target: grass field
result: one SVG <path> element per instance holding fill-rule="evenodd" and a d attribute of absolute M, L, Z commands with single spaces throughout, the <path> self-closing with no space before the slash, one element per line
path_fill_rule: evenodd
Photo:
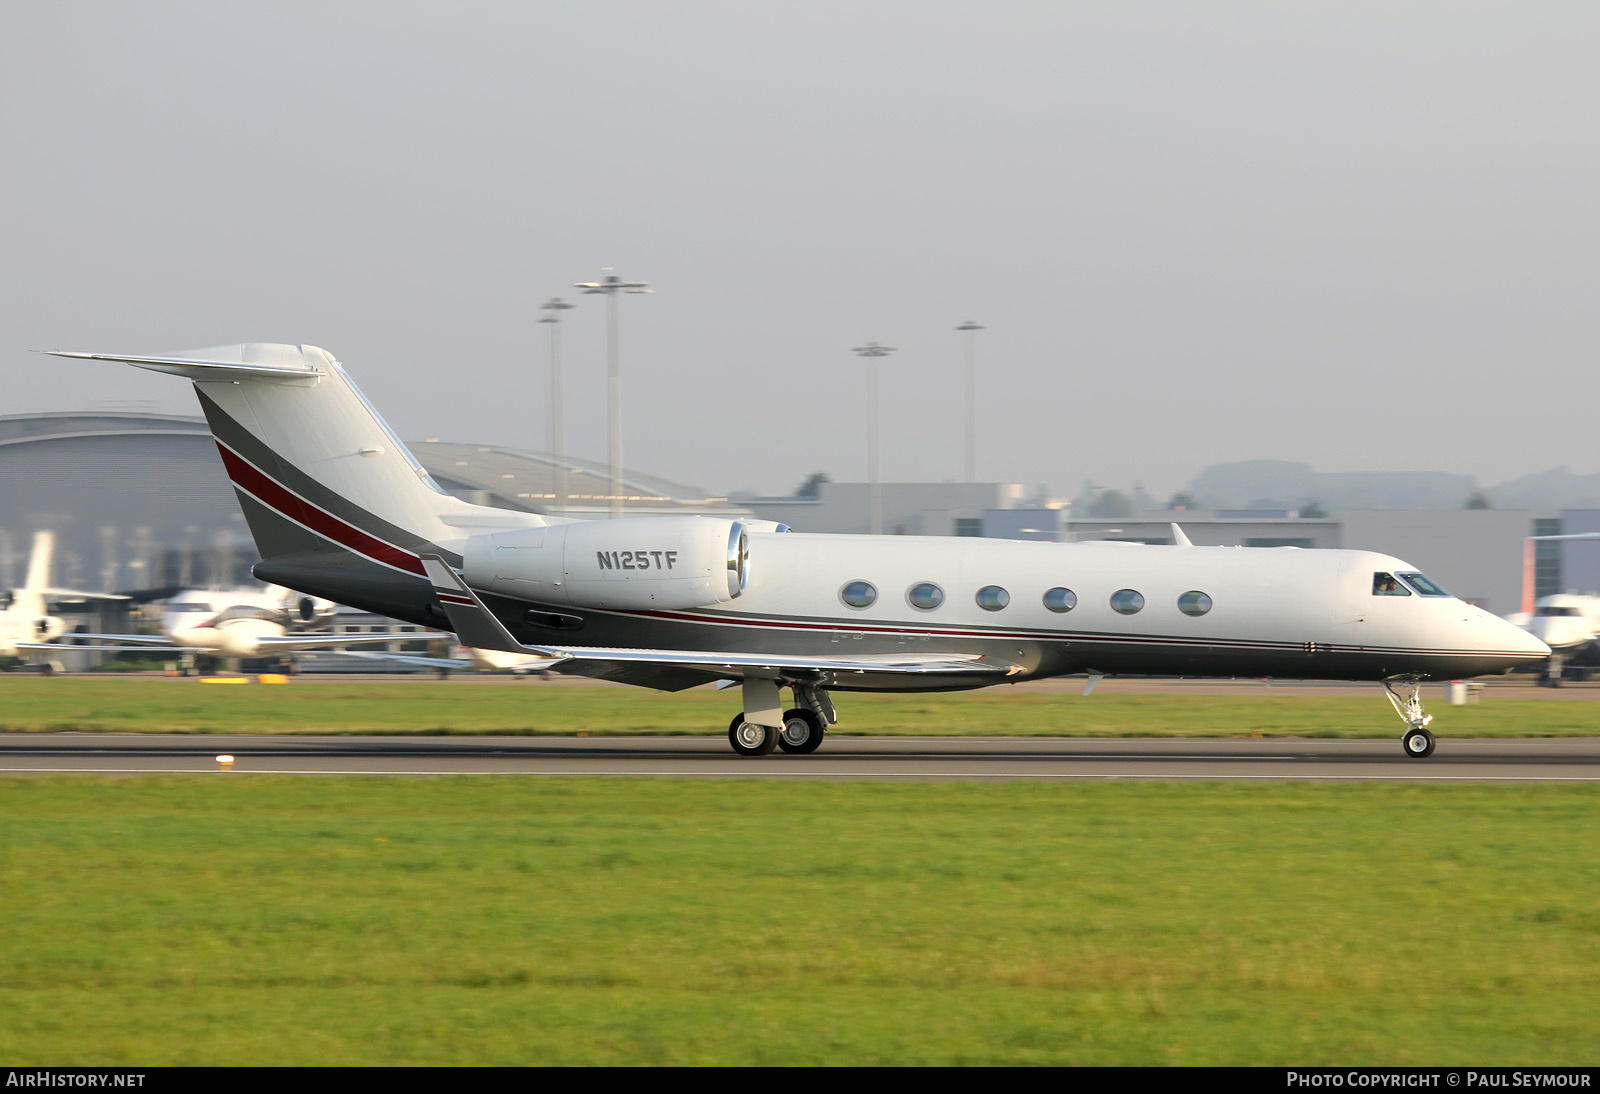
<path fill-rule="evenodd" d="M 0 676 L 0 731 L 101 731 L 307 733 L 717 734 L 738 709 L 738 692 L 703 689 L 666 695 L 636 688 L 408 681 L 346 682 L 298 679 L 287 685 L 220 686 L 159 678 L 48 678 Z M 1253 691 L 1241 697 L 1062 693 L 993 688 L 984 691 L 927 695 L 837 695 L 842 721 L 830 733 L 877 735 L 1138 736 L 1217 736 L 1398 737 L 1401 726 L 1375 684 L 1368 693 L 1305 697 Z M 1435 731 L 1445 737 L 1594 735 L 1600 732 L 1600 704 L 1496 697 L 1475 705 L 1451 707 L 1430 695 Z"/>
<path fill-rule="evenodd" d="M 800 784 L 602 779 L 275 779 L 246 776 L 0 779 L 0 1057 L 13 1067 L 58 1064 L 1596 1064 L 1600 1058 L 1600 831 L 1594 790 L 1575 786 Z"/>

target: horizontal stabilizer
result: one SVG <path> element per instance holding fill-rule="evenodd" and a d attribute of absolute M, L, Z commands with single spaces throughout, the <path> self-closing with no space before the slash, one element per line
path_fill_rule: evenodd
<path fill-rule="evenodd" d="M 298 379 L 320 376 L 331 361 L 326 352 L 317 348 L 260 343 L 245 344 L 188 351 L 170 355 L 141 356 L 65 351 L 42 351 L 59 357 L 125 363 L 156 371 L 179 375 L 196 381 L 275 378 Z"/>

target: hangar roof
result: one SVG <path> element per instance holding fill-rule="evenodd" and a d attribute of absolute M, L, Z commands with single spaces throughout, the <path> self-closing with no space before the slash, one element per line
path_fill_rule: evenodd
<path fill-rule="evenodd" d="M 0 416 L 0 444 L 104 434 L 198 433 L 209 435 L 209 430 L 203 418 L 196 416 L 165 415 L 139 412 L 106 412 L 74 411 Z"/>
<path fill-rule="evenodd" d="M 555 504 L 557 462 L 552 455 L 519 448 L 430 440 L 407 443 L 422 464 L 445 490 L 474 502 L 515 510 L 542 512 L 562 508 Z M 128 411 L 71 411 L 0 416 L 0 446 L 96 436 L 161 435 L 192 435 L 209 441 L 210 431 L 203 417 Z M 749 514 L 746 509 L 692 487 L 631 470 L 623 470 L 623 509 L 630 515 L 685 513 Z M 603 463 L 570 457 L 565 461 L 568 469 L 568 501 L 564 511 L 575 516 L 608 515 L 610 504 L 609 470 Z"/>
<path fill-rule="evenodd" d="M 430 440 L 409 445 L 416 456 L 440 485 L 450 492 L 479 491 L 487 493 L 498 506 L 543 512 L 555 506 L 559 463 L 551 454 L 505 447 Z M 634 515 L 665 513 L 714 512 L 736 515 L 749 511 L 721 497 L 708 497 L 704 491 L 624 468 L 622 478 L 624 511 Z M 576 515 L 609 510 L 611 495 L 609 469 L 599 462 L 570 457 L 565 461 L 568 470 L 566 511 Z"/>

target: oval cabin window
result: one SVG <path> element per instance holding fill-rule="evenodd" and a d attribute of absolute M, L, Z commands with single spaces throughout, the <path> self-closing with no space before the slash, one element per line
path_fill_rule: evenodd
<path fill-rule="evenodd" d="M 1143 595 L 1135 590 L 1123 589 L 1112 594 L 1110 601 L 1111 607 L 1119 613 L 1127 615 L 1135 614 L 1143 609 L 1145 602 Z"/>
<path fill-rule="evenodd" d="M 854 581 L 841 588 L 840 597 L 843 603 L 854 608 L 866 608 L 876 601 L 877 591 L 871 583 L 864 581 Z"/>
<path fill-rule="evenodd" d="M 1072 590 L 1062 587 L 1058 587 L 1048 590 L 1043 597 L 1044 607 L 1053 612 L 1064 613 L 1073 609 L 1077 603 L 1077 596 Z"/>
<path fill-rule="evenodd" d="M 991 585 L 980 589 L 976 595 L 976 601 L 979 607 L 987 611 L 998 611 L 1006 607 L 1009 603 L 1009 592 L 1002 587 Z"/>

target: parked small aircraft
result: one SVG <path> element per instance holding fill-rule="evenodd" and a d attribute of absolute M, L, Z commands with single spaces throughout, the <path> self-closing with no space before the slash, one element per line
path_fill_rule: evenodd
<path fill-rule="evenodd" d="M 51 598 L 96 599 L 128 599 L 117 594 L 95 593 L 56 588 L 49 585 L 54 545 L 54 532 L 42 530 L 35 533 L 28 568 L 23 586 L 9 591 L 4 598 L 4 607 L 0 609 L 0 656 L 20 656 L 25 651 L 50 649 L 52 643 L 66 631 L 67 623 L 61 617 L 48 615 L 48 603 Z"/>
<path fill-rule="evenodd" d="M 1558 687 L 1566 675 L 1587 679 L 1590 670 L 1600 663 L 1600 597 L 1571 594 L 1554 594 L 1536 600 L 1533 613 L 1519 612 L 1507 617 L 1550 647 L 1551 654 L 1542 674 L 1542 682 Z"/>
<path fill-rule="evenodd" d="M 1535 556 L 1532 547 L 1535 542 L 1600 540 L 1600 533 L 1585 532 L 1528 536 L 1524 562 L 1525 609 L 1505 616 L 1508 621 L 1528 631 L 1551 647 L 1551 655 L 1541 668 L 1540 683 L 1559 688 L 1564 678 L 1587 679 L 1591 669 L 1600 666 L 1600 596 L 1564 593 L 1552 594 L 1533 602 Z"/>
<path fill-rule="evenodd" d="M 730 744 L 741 755 L 813 751 L 836 719 L 833 691 L 950 691 L 1049 676 L 1086 674 L 1089 691 L 1107 673 L 1243 676 L 1381 681 L 1405 725 L 1404 754 L 1424 758 L 1436 747 L 1420 697 L 1421 682 L 1500 672 L 1549 655 L 1544 643 L 1505 621 L 1456 599 L 1397 557 L 1362 551 L 1193 546 L 1175 525 L 1176 546 L 790 533 L 772 522 L 672 517 L 576 521 L 474 505 L 443 493 L 327 352 L 309 345 L 248 344 L 157 356 L 58 352 L 60 356 L 124 362 L 191 379 L 263 559 L 253 570 L 260 579 L 411 622 L 451 628 L 468 646 L 559 659 L 554 670 L 674 691 L 712 682 L 740 685 L 744 704 L 728 729 Z M 795 707 L 784 710 L 784 688 L 793 689 Z"/>
<path fill-rule="evenodd" d="M 161 635 L 107 634 L 70 634 L 72 641 L 87 639 L 116 642 L 127 648 L 166 649 L 208 654 L 228 658 L 257 658 L 353 644 L 364 645 L 416 640 L 427 636 L 419 632 L 349 633 L 317 632 L 331 623 L 338 605 L 326 600 L 302 595 L 278 585 L 262 588 L 234 588 L 215 590 L 187 590 L 169 599 L 162 612 Z"/>

